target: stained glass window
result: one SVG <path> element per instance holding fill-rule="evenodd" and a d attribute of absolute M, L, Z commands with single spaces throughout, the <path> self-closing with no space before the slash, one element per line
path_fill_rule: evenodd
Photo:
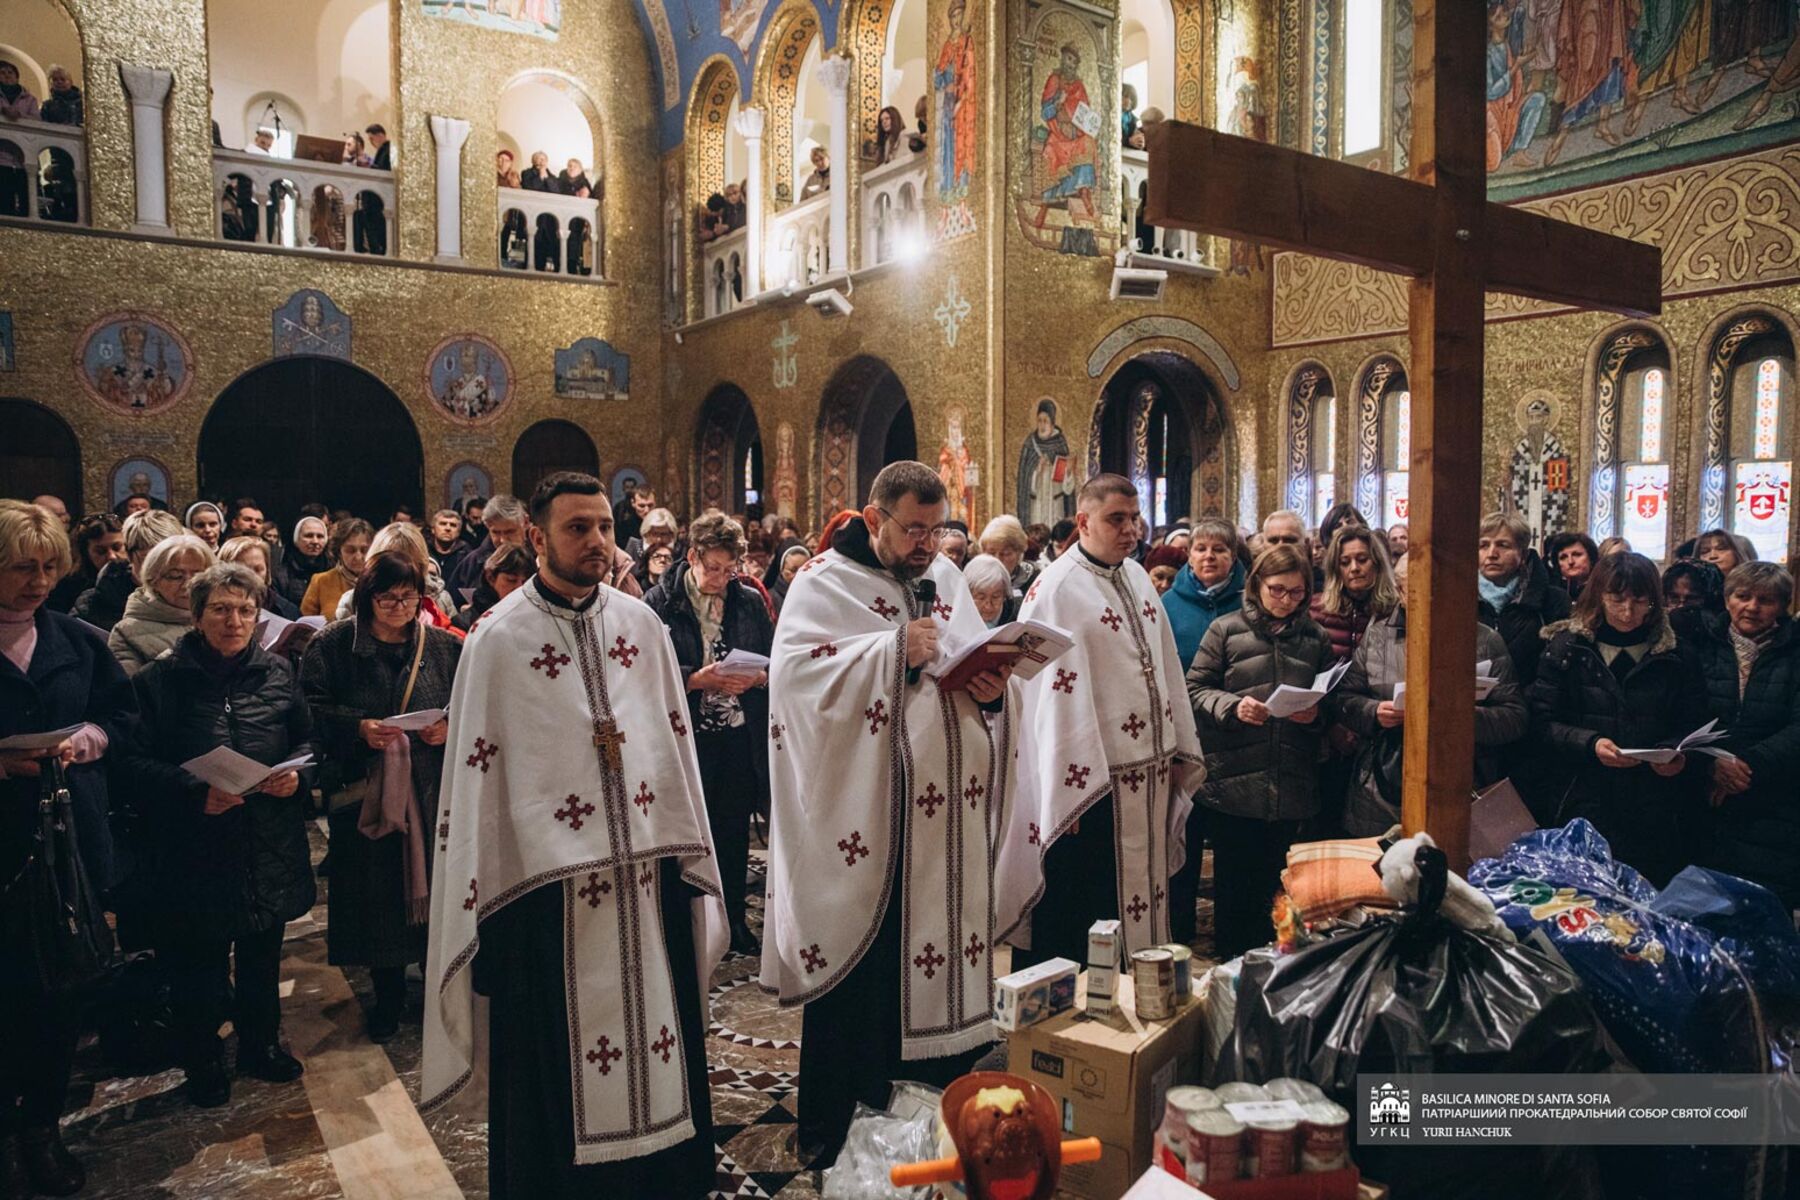
<path fill-rule="evenodd" d="M 1736 358 L 1729 392 L 1730 462 L 1728 495 L 1730 529 L 1753 542 L 1759 558 L 1786 563 L 1789 557 L 1791 515 L 1793 358 L 1785 333 L 1776 332 L 1747 343 Z"/>
<path fill-rule="evenodd" d="M 1408 504 L 1410 453 L 1410 390 L 1396 387 L 1387 393 L 1382 402 L 1383 469 L 1380 520 L 1383 528 L 1409 521 Z"/>
<path fill-rule="evenodd" d="M 1384 32 L 1384 0 L 1344 0 L 1344 99 L 1343 156 L 1350 157 L 1379 150 L 1382 144 L 1384 92 L 1383 83 L 1383 59 L 1386 47 Z"/>
<path fill-rule="evenodd" d="M 1672 405 L 1667 368 L 1659 348 L 1629 363 L 1622 379 L 1623 409 L 1620 415 L 1619 468 L 1619 530 L 1635 551 L 1661 562 L 1668 554 L 1670 468 L 1666 460 L 1668 421 Z"/>
<path fill-rule="evenodd" d="M 1669 466 L 1664 463 L 1629 463 L 1624 468 L 1624 498 L 1620 533 L 1636 552 L 1658 561 L 1666 557 L 1668 544 L 1668 498 Z"/>

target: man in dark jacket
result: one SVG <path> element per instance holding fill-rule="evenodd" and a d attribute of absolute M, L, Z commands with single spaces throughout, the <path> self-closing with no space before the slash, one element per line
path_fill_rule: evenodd
<path fill-rule="evenodd" d="M 687 689 L 688 708 L 731 930 L 731 947 L 736 953 L 755 954 L 758 945 L 744 918 L 750 813 L 765 806 L 768 789 L 768 697 L 766 672 L 722 672 L 718 665 L 733 649 L 768 656 L 775 631 L 762 595 L 734 573 L 746 546 L 740 525 L 721 514 L 702 517 L 691 526 L 688 553 L 644 599 L 666 624 Z"/>
<path fill-rule="evenodd" d="M 445 582 L 457 603 L 463 603 L 463 590 L 473 591 L 479 585 L 484 567 L 496 550 L 508 545 L 525 546 L 528 523 L 525 505 L 515 497 L 505 494 L 497 494 L 489 500 L 484 510 L 485 537 L 474 550 L 463 558 Z"/>
<path fill-rule="evenodd" d="M 1793 594 L 1793 577 L 1776 562 L 1748 562 L 1736 567 L 1726 581 L 1726 613 L 1685 610 L 1674 616 L 1680 640 L 1693 648 L 1705 679 L 1707 710 L 1731 734 L 1722 746 L 1736 758 L 1711 760 L 1709 788 L 1715 825 L 1711 862 L 1721 869 L 1772 888 L 1790 909 L 1800 907 L 1800 811 L 1795 808 L 1795 781 L 1800 778 L 1800 638 L 1789 612 Z"/>
<path fill-rule="evenodd" d="M 1494 513 L 1483 519 L 1479 534 L 1479 622 L 1496 630 L 1507 646 L 1520 688 L 1527 688 L 1534 678 L 1543 643 L 1539 633 L 1547 625 L 1569 618 L 1572 606 L 1566 590 L 1555 585 L 1537 553 L 1530 549 L 1530 530 L 1523 520 L 1514 514 Z"/>

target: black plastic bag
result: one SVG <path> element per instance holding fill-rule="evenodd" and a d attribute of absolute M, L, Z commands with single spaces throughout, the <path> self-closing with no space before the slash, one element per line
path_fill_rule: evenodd
<path fill-rule="evenodd" d="M 1496 1073 L 1596 1073 L 1617 1069 L 1620 1060 L 1574 975 L 1530 946 L 1463 931 L 1436 912 L 1445 887 L 1443 854 L 1428 846 L 1416 860 L 1423 874 L 1419 908 L 1400 917 L 1337 933 L 1283 958 L 1247 959 L 1238 991 L 1235 1027 L 1215 1071 L 1215 1083 L 1233 1079 L 1258 1082 L 1286 1076 L 1311 1081 L 1355 1115 L 1358 1074 L 1473 1072 Z M 1415 1145 L 1357 1148 L 1354 1158 L 1365 1174 L 1391 1186 L 1396 1200 L 1418 1197 L 1595 1197 L 1603 1194 L 1594 1156 L 1582 1148 L 1433 1148 Z"/>

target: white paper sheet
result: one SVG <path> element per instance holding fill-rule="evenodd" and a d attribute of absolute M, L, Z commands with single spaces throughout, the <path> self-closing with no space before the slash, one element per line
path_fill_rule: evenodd
<path fill-rule="evenodd" d="M 26 753 L 34 751 L 46 751 L 56 746 L 82 728 L 82 724 L 78 723 L 57 730 L 16 734 L 0 740 L 0 752 L 11 753 Z"/>
<path fill-rule="evenodd" d="M 720 672 L 728 675 L 753 676 L 768 670 L 771 661 L 766 656 L 740 649 L 732 649 L 724 659 L 718 661 L 715 665 Z"/>
<path fill-rule="evenodd" d="M 241 796 L 253 790 L 270 776 L 305 766 L 314 761 L 311 753 L 273 766 L 265 766 L 225 745 L 182 763 L 183 769 L 202 781 L 228 794 Z"/>
<path fill-rule="evenodd" d="M 1729 731 L 1716 729 L 1718 722 L 1716 718 L 1680 740 L 1675 745 L 1640 749 L 1620 749 L 1619 753 L 1625 757 L 1652 764 L 1664 764 L 1689 751 L 1705 754 L 1717 758 L 1729 759 L 1736 757 L 1713 745 L 1729 736 Z"/>
<path fill-rule="evenodd" d="M 1475 681 L 1476 697 L 1478 701 L 1487 697 L 1498 683 L 1498 679 L 1481 673 L 1484 668 L 1491 668 L 1491 660 L 1484 660 L 1478 666 L 1478 673 Z M 1404 711 L 1406 686 L 1405 681 L 1397 681 L 1394 687 L 1393 702 L 1397 711 Z"/>
<path fill-rule="evenodd" d="M 380 721 L 383 726 L 410 732 L 422 731 L 447 718 L 449 710 L 440 707 L 421 710 L 389 717 Z"/>
<path fill-rule="evenodd" d="M 1264 702 L 1273 717 L 1284 718 L 1312 707 L 1325 697 L 1337 684 L 1350 667 L 1350 661 L 1346 660 L 1327 670 L 1318 674 L 1311 685 L 1303 688 L 1285 684 L 1279 686 Z"/>

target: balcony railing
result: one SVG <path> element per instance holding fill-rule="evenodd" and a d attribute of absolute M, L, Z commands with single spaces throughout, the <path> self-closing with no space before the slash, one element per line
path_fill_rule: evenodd
<path fill-rule="evenodd" d="M 711 318 L 728 313 L 743 303 L 746 297 L 748 268 L 748 230 L 741 228 L 702 246 L 703 317 Z"/>
<path fill-rule="evenodd" d="M 603 274 L 603 235 L 598 198 L 514 188 L 501 188 L 498 192 L 499 265 L 503 269 L 599 279 Z"/>
<path fill-rule="evenodd" d="M 1121 232 L 1124 244 L 1134 246 L 1136 254 L 1155 259 L 1152 265 L 1175 269 L 1191 269 L 1214 274 L 1205 252 L 1207 241 L 1191 230 L 1162 229 L 1140 221 L 1145 201 L 1148 173 L 1148 157 L 1146 151 L 1127 148 L 1121 153 Z"/>
<path fill-rule="evenodd" d="M 861 177 L 861 266 L 865 269 L 908 256 L 924 247 L 924 198 L 927 175 L 927 158 L 922 153 L 904 156 L 866 171 Z"/>
<path fill-rule="evenodd" d="M 763 249 L 765 286 L 769 289 L 813 284 L 828 273 L 830 194 L 827 190 L 770 216 L 767 221 L 767 234 Z"/>
<path fill-rule="evenodd" d="M 22 121 L 0 120 L 0 214 L 47 222 L 86 224 L 89 218 L 87 163 L 84 130 L 80 127 L 30 120 Z"/>
<path fill-rule="evenodd" d="M 223 240 L 341 253 L 349 251 L 378 256 L 389 255 L 394 244 L 395 190 L 392 172 L 363 167 L 274 157 L 245 151 L 216 148 L 212 152 L 215 195 L 217 204 L 216 233 Z"/>

